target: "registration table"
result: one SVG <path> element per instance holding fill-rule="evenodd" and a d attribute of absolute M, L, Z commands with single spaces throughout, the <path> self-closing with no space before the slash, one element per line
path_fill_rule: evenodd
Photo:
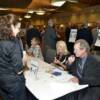
<path fill-rule="evenodd" d="M 26 86 L 32 94 L 34 94 L 35 97 L 40 100 L 53 100 L 58 98 L 62 96 L 72 92 L 75 91 L 82 89 L 87 87 L 87 85 L 78 85 L 80 84 L 70 82 L 69 79 L 73 77 L 73 75 L 72 77 L 69 73 L 68 75 L 68 72 L 60 70 L 49 64 L 39 60 L 35 59 L 34 58 L 32 63 L 34 67 L 35 65 L 35 67 L 38 66 L 38 72 L 36 73 L 33 72 L 35 71 L 29 70 L 25 71 L 26 84 Z M 57 71 L 61 73 L 61 75 L 56 76 L 51 73 L 55 71 Z M 31 66 L 30 64 L 27 65 Z"/>

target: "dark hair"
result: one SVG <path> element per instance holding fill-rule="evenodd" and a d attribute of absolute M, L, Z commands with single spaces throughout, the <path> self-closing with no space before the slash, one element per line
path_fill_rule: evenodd
<path fill-rule="evenodd" d="M 40 44 L 40 39 L 37 37 L 33 37 L 32 40 L 34 39 L 39 46 Z"/>
<path fill-rule="evenodd" d="M 12 14 L 7 14 L 9 15 L 0 16 L 0 40 L 4 40 L 11 39 L 12 38 L 12 34 L 13 32 L 11 27 L 12 23 L 14 26 L 19 22 L 19 18 L 16 16 Z"/>

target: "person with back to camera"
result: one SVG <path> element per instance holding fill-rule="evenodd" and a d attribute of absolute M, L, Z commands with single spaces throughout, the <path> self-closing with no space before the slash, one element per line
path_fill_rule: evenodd
<path fill-rule="evenodd" d="M 17 37 L 18 32 L 19 34 L 21 24 L 18 19 L 18 17 L 12 14 L 7 14 L 9 15 L 0 16 L 0 96 L 2 96 L 3 100 L 26 100 L 25 82 L 25 79 L 23 74 L 23 70 L 22 65 L 23 67 L 22 60 L 23 55 L 22 51 L 22 48 L 19 41 Z"/>
<path fill-rule="evenodd" d="M 56 45 L 56 57 L 54 58 L 54 62 L 53 63 L 57 65 L 62 68 L 64 69 L 62 70 L 67 70 L 66 64 L 67 62 L 67 60 L 70 54 L 67 49 L 66 43 L 62 40 L 61 40 L 57 42 Z"/>
<path fill-rule="evenodd" d="M 48 54 L 47 55 L 48 50 L 53 51 L 51 50 L 55 51 L 56 49 L 57 36 L 56 31 L 54 27 L 54 23 L 52 19 L 49 19 L 48 22 L 48 24 L 46 28 L 45 27 L 44 40 L 43 38 L 44 44 L 44 52 L 43 50 L 44 57 L 44 61 L 48 62 L 47 58 Z"/>

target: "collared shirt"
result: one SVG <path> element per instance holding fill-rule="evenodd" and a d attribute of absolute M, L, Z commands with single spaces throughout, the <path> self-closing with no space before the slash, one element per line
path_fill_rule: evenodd
<path fill-rule="evenodd" d="M 81 57 L 82 63 L 82 67 L 81 65 L 82 70 L 83 70 L 85 62 L 86 62 L 87 56 L 82 58 Z"/>
<path fill-rule="evenodd" d="M 85 61 L 86 63 L 87 55 L 86 57 L 80 58 L 79 59 L 77 63 L 77 74 L 81 79 L 82 75 L 82 72 L 84 67 Z"/>

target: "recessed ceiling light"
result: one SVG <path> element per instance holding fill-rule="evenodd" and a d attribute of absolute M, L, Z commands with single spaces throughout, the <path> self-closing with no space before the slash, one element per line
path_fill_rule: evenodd
<path fill-rule="evenodd" d="M 7 8 L 0 8 L 0 10 L 10 10 Z"/>
<path fill-rule="evenodd" d="M 66 1 L 74 3 L 78 3 L 78 0 L 66 0 Z"/>
<path fill-rule="evenodd" d="M 36 14 L 39 15 L 44 15 L 45 13 L 45 11 L 41 10 L 36 11 Z"/>
<path fill-rule="evenodd" d="M 20 16 L 19 18 L 20 22 L 22 19 Z"/>
<path fill-rule="evenodd" d="M 27 14 L 23 17 L 26 18 L 31 18 L 31 15 Z"/>
<path fill-rule="evenodd" d="M 61 6 L 67 1 L 65 0 L 52 0 L 51 5 L 60 7 Z"/>
<path fill-rule="evenodd" d="M 35 12 L 32 10 L 28 10 L 28 13 L 33 14 Z"/>

